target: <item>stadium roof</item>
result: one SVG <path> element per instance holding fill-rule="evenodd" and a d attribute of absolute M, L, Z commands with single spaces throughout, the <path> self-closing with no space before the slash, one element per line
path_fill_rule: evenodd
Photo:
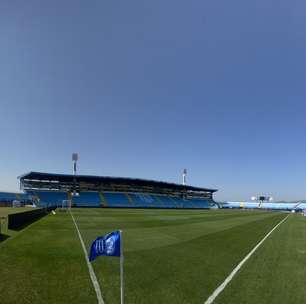
<path fill-rule="evenodd" d="M 212 193 L 218 191 L 215 189 L 211 189 L 186 185 L 179 184 L 166 182 L 134 178 L 117 177 L 103 176 L 81 175 L 56 174 L 50 173 L 34 172 L 30 172 L 25 174 L 18 177 L 21 181 L 27 180 L 38 181 L 43 181 L 65 183 L 71 183 L 75 181 L 77 183 L 88 183 L 108 185 L 115 184 L 127 185 L 131 185 L 145 187 L 155 187 L 180 191 L 187 191 L 210 192 Z"/>

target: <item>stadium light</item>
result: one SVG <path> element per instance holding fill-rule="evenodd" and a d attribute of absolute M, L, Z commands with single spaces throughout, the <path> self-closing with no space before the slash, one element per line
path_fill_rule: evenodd
<path fill-rule="evenodd" d="M 259 195 L 257 196 L 253 196 L 252 195 L 251 200 L 264 201 L 272 201 L 273 199 L 273 197 L 271 196 Z"/>
<path fill-rule="evenodd" d="M 79 156 L 78 153 L 72 153 L 73 169 L 73 175 L 76 175 L 77 169 L 77 161 L 79 160 Z"/>
<path fill-rule="evenodd" d="M 271 196 L 259 195 L 257 196 L 252 196 L 251 199 L 253 201 L 255 201 L 259 202 L 259 207 L 260 207 L 262 203 L 272 201 L 273 199 L 273 197 Z"/>
<path fill-rule="evenodd" d="M 77 162 L 79 158 L 79 157 L 78 153 L 72 153 L 73 169 L 73 177 L 74 175 L 73 182 L 73 187 L 71 192 L 72 194 L 72 196 L 78 196 L 79 194 L 76 190 L 76 180 L 77 166 Z"/>
<path fill-rule="evenodd" d="M 182 177 L 183 175 L 183 185 L 186 185 L 187 169 L 184 169 L 183 172 Z"/>

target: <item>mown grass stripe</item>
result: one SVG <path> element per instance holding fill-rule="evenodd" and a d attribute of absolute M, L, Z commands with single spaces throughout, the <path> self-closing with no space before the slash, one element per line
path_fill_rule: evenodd
<path fill-rule="evenodd" d="M 284 222 L 287 220 L 290 214 L 289 214 L 283 219 L 269 231 L 262 240 L 250 251 L 247 255 L 234 269 L 221 285 L 218 286 L 212 294 L 204 303 L 205 304 L 210 304 L 214 302 L 214 301 L 217 297 L 231 281 L 240 269 L 245 263 L 254 253 L 264 242 L 273 232 L 276 229 Z"/>
<path fill-rule="evenodd" d="M 82 237 L 77 224 L 71 211 L 70 210 L 70 214 L 72 218 L 74 224 L 80 241 L 84 254 L 85 259 L 87 264 L 91 280 L 97 296 L 98 304 L 104 304 L 104 300 L 103 300 L 99 283 L 96 276 L 93 268 L 89 260 L 86 248 Z"/>

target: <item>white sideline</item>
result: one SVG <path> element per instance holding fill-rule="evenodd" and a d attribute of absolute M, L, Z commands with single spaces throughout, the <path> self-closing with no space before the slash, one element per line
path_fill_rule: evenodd
<path fill-rule="evenodd" d="M 86 248 L 80 232 L 78 228 L 77 224 L 71 211 L 69 211 L 75 226 L 83 249 L 84 255 L 88 268 L 91 280 L 97 296 L 98 304 L 105 304 L 102 297 L 100 286 L 92 266 L 89 260 Z"/>
<path fill-rule="evenodd" d="M 211 295 L 205 302 L 204 304 L 209 304 L 213 303 L 216 298 L 224 289 L 227 285 L 233 278 L 246 261 L 247 261 L 266 239 L 272 234 L 274 230 L 284 222 L 288 218 L 290 214 L 289 214 L 275 226 L 248 254 L 234 269 L 230 274 L 224 281 Z"/>

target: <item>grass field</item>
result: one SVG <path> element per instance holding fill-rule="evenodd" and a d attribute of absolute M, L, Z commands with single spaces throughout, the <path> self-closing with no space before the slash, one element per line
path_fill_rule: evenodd
<path fill-rule="evenodd" d="M 21 212 L 30 211 L 34 209 L 30 207 L 20 207 L 16 208 L 8 207 L 0 207 L 0 232 L 3 234 L 0 234 L 0 242 L 1 242 L 7 239 L 8 237 L 13 236 L 18 232 L 12 230 L 8 230 L 7 228 L 8 222 L 7 220 L 7 216 L 10 214 L 13 214 Z"/>
<path fill-rule="evenodd" d="M 20 207 L 16 208 L 8 207 L 0 207 L 0 217 L 5 216 L 9 215 L 7 214 L 19 213 L 17 212 L 22 212 L 30 210 L 34 210 L 32 208 L 28 207 Z"/>
<path fill-rule="evenodd" d="M 191 210 L 71 209 L 88 249 L 95 237 L 122 228 L 124 237 L 125 263 L 126 303 L 136 304 L 141 303 L 204 303 L 206 299 L 244 257 L 286 214 L 282 213 L 255 211 L 212 210 L 208 211 Z M 87 267 L 79 240 L 69 213 L 58 213 L 54 215 L 48 215 L 0 244 L 0 303 L 97 303 L 95 293 L 90 280 Z M 304 286 L 306 279 L 306 219 L 298 215 L 290 215 L 288 219 L 275 231 L 247 262 L 232 281 L 214 302 L 224 304 L 251 303 L 305 303 L 306 293 Z M 100 257 L 93 264 L 106 304 L 119 303 L 119 259 L 114 257 Z"/>

